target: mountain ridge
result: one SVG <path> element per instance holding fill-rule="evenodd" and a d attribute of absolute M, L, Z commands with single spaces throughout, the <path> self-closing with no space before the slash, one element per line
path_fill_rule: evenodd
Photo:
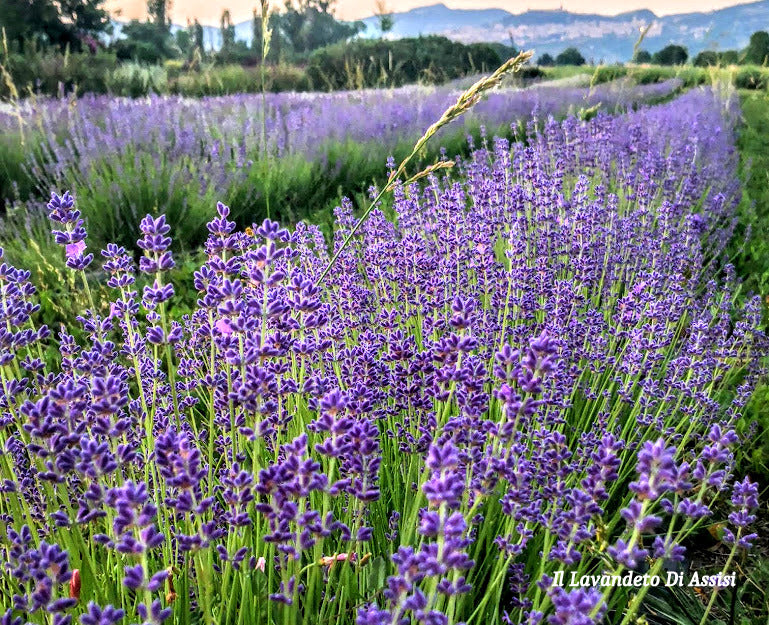
<path fill-rule="evenodd" d="M 746 46 L 752 31 L 769 28 L 769 0 L 759 0 L 707 12 L 697 12 L 660 16 L 648 9 L 633 10 L 611 16 L 594 13 L 577 13 L 561 10 L 531 10 L 516 15 L 503 9 L 452 9 L 441 3 L 394 13 L 394 27 L 387 38 L 412 37 L 422 35 L 440 35 L 466 43 L 487 42 L 514 43 L 518 48 L 533 49 L 537 55 L 548 53 L 554 56 L 567 47 L 577 47 L 586 58 L 595 62 L 629 61 L 642 29 L 650 28 L 640 48 L 654 51 L 672 43 L 685 45 L 692 56 L 705 49 L 740 49 Z M 221 45 L 221 35 L 218 27 L 205 25 L 204 41 L 207 48 L 218 49 Z M 366 27 L 361 36 L 372 38 L 381 36 L 376 15 L 361 20 Z M 235 24 L 236 38 L 250 43 L 252 36 L 251 20 Z M 751 24 L 749 29 L 741 28 L 741 24 Z M 173 30 L 184 28 L 174 24 Z M 118 33 L 121 24 L 116 23 Z"/>

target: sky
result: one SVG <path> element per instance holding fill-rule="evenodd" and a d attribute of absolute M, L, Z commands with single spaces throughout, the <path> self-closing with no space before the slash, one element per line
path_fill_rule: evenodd
<path fill-rule="evenodd" d="M 575 13 L 595 13 L 611 15 L 641 8 L 649 9 L 660 15 L 714 10 L 741 3 L 733 0 L 624 0 L 620 3 L 614 0 L 537 0 L 442 0 L 447 7 L 459 9 L 502 8 L 512 13 L 521 13 L 533 9 L 548 10 L 561 8 Z M 198 18 L 201 23 L 218 25 L 223 9 L 229 9 L 233 22 L 237 23 L 251 18 L 253 9 L 258 4 L 258 0 L 172 0 L 171 15 L 176 24 L 185 24 L 188 19 Z M 335 13 L 339 18 L 351 20 L 371 16 L 374 12 L 376 0 L 337 0 Z M 144 18 L 146 10 L 146 0 L 107 0 L 106 5 L 113 12 L 120 11 L 120 19 Z M 405 11 L 413 8 L 435 4 L 440 0 L 386 0 L 386 6 L 393 11 Z M 277 6 L 283 6 L 283 0 L 270 3 Z"/>

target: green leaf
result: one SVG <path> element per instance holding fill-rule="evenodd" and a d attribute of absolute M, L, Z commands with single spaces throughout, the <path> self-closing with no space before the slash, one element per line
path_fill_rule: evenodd
<path fill-rule="evenodd" d="M 387 566 L 385 560 L 380 556 L 376 556 L 372 561 L 368 568 L 368 586 L 373 590 L 377 590 L 384 587 L 387 575 Z"/>

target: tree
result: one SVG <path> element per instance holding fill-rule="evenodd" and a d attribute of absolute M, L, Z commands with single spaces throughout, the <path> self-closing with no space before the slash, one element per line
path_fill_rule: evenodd
<path fill-rule="evenodd" d="M 114 43 L 114 50 L 118 58 L 125 60 L 132 60 L 143 63 L 154 64 L 176 55 L 169 30 L 159 28 L 154 22 L 141 22 L 137 20 L 133 20 L 127 24 L 123 26 L 121 38 Z"/>
<path fill-rule="evenodd" d="M 0 26 L 4 29 L 8 40 L 15 43 L 19 50 L 23 52 L 26 45 L 41 46 L 53 45 L 63 50 L 67 48 L 78 52 L 87 46 L 94 50 L 99 35 L 112 30 L 109 15 L 102 7 L 104 0 L 1 0 L 0 5 Z"/>
<path fill-rule="evenodd" d="M 555 59 L 548 53 L 544 53 L 539 57 L 537 61 L 537 65 L 545 67 L 551 67 L 555 65 Z"/>
<path fill-rule="evenodd" d="M 652 55 L 646 50 L 640 49 L 635 55 L 633 59 L 634 62 L 639 64 L 648 63 L 652 62 Z"/>
<path fill-rule="evenodd" d="M 204 30 L 202 26 L 197 19 L 195 19 L 192 26 L 192 37 L 195 47 L 199 52 L 202 56 L 204 53 Z"/>
<path fill-rule="evenodd" d="M 375 7 L 375 15 L 377 18 L 382 37 L 384 37 L 386 33 L 391 31 L 394 26 L 394 20 L 393 13 L 387 7 L 385 0 L 376 0 Z"/>
<path fill-rule="evenodd" d="M 349 23 L 337 21 L 333 15 L 332 9 L 333 3 L 320 0 L 301 0 L 295 5 L 293 0 L 285 0 L 285 12 L 280 15 L 279 29 L 296 54 L 305 54 L 316 49 L 346 40 L 362 31 L 365 27 L 362 22 Z"/>
<path fill-rule="evenodd" d="M 585 59 L 577 49 L 573 47 L 569 47 L 556 56 L 555 61 L 555 65 L 574 65 L 578 66 L 585 65 L 586 63 Z"/>
<path fill-rule="evenodd" d="M 652 58 L 653 63 L 660 65 L 682 65 L 688 60 L 688 52 L 685 47 L 675 44 L 671 44 L 657 52 L 655 52 Z"/>
<path fill-rule="evenodd" d="M 168 29 L 170 25 L 169 11 L 170 7 L 170 0 L 148 0 L 147 5 L 148 16 L 150 21 L 159 27 Z"/>
<path fill-rule="evenodd" d="M 752 34 L 748 45 L 744 52 L 745 62 L 750 64 L 763 65 L 769 63 L 769 34 L 765 31 L 757 31 Z"/>
<path fill-rule="evenodd" d="M 222 13 L 220 23 L 220 27 L 222 42 L 221 52 L 225 56 L 232 52 L 235 44 L 235 28 L 232 22 L 229 10 L 225 9 Z"/>
<path fill-rule="evenodd" d="M 725 50 L 719 54 L 720 60 L 722 65 L 726 66 L 731 65 L 735 65 L 740 63 L 740 56 L 737 50 Z"/>
<path fill-rule="evenodd" d="M 187 59 L 191 59 L 194 51 L 193 38 L 193 29 L 192 24 L 188 21 L 187 29 L 181 29 L 176 32 L 174 37 L 175 41 L 175 44 L 183 58 Z"/>
<path fill-rule="evenodd" d="M 717 66 L 720 62 L 719 54 L 715 51 L 711 50 L 703 50 L 697 54 L 693 61 L 693 65 L 697 67 L 704 67 Z"/>

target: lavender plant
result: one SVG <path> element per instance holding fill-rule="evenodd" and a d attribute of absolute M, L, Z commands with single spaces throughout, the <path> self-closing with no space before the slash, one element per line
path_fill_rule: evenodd
<path fill-rule="evenodd" d="M 713 93 L 698 90 L 665 105 L 620 115 L 531 124 L 527 145 L 496 138 L 453 166 L 406 185 L 392 180 L 394 221 L 375 208 L 366 221 L 356 222 L 348 201 L 337 209 L 333 250 L 329 251 L 318 227 L 300 222 L 291 230 L 269 220 L 240 232 L 223 203 L 207 226 L 206 261 L 193 276 L 198 305 L 189 316 L 171 318 L 171 228 L 161 215 L 141 219 L 139 265 L 124 247 L 109 244 L 100 254 L 112 297 L 107 317 L 92 304 L 77 320 L 81 342 L 64 326 L 56 336 L 36 323 L 35 291 L 25 270 L 0 264 L 0 400 L 1 603 L 3 623 L 327 623 L 386 624 L 633 623 L 648 590 L 593 580 L 656 573 L 686 556 L 687 541 L 704 524 L 725 515 L 732 557 L 750 546 L 756 486 L 733 473 L 734 424 L 761 374 L 766 347 L 758 298 L 737 304 L 738 282 L 724 258 L 739 197 L 731 108 Z M 69 268 L 88 284 L 84 271 L 95 264 L 74 198 L 66 193 L 47 204 Z M 61 352 L 61 366 L 46 365 L 41 350 L 53 342 Z M 572 574 L 587 584 L 570 588 Z"/>
<path fill-rule="evenodd" d="M 79 99 L 40 99 L 19 101 L 7 115 L 0 110 L 0 129 L 7 131 L 10 143 L 22 128 L 29 147 L 18 148 L 26 157 L 26 173 L 18 177 L 35 181 L 37 188 L 28 202 L 24 193 L 17 210 L 26 218 L 46 219 L 37 206 L 54 189 L 69 189 L 79 197 L 80 209 L 89 221 L 90 236 L 101 245 L 114 241 L 128 248 L 145 212 L 163 213 L 180 235 L 177 245 L 196 246 L 204 242 L 210 207 L 220 199 L 232 205 L 234 219 L 245 226 L 254 213 L 275 217 L 275 203 L 290 222 L 306 216 L 298 206 L 311 203 L 315 211 L 338 198 L 340 185 L 351 192 L 365 189 L 389 153 L 404 158 L 424 132 L 463 93 L 458 89 L 409 87 L 395 90 L 302 94 L 293 93 L 241 95 L 195 100 L 178 97 L 153 97 L 141 99 L 89 96 Z M 618 110 L 674 92 L 680 83 L 672 81 L 663 84 L 625 88 L 603 85 L 595 90 L 536 88 L 523 91 L 500 89 L 486 95 L 464 118 L 442 128 L 440 138 L 462 148 L 467 132 L 477 133 L 480 125 L 507 133 L 511 122 L 551 114 L 561 116 L 600 104 L 606 110 Z M 17 224 L 12 221 L 0 227 L 0 240 L 12 238 Z M 314 201 L 309 189 L 328 189 Z M 2 200 L 15 200 L 14 193 Z"/>

